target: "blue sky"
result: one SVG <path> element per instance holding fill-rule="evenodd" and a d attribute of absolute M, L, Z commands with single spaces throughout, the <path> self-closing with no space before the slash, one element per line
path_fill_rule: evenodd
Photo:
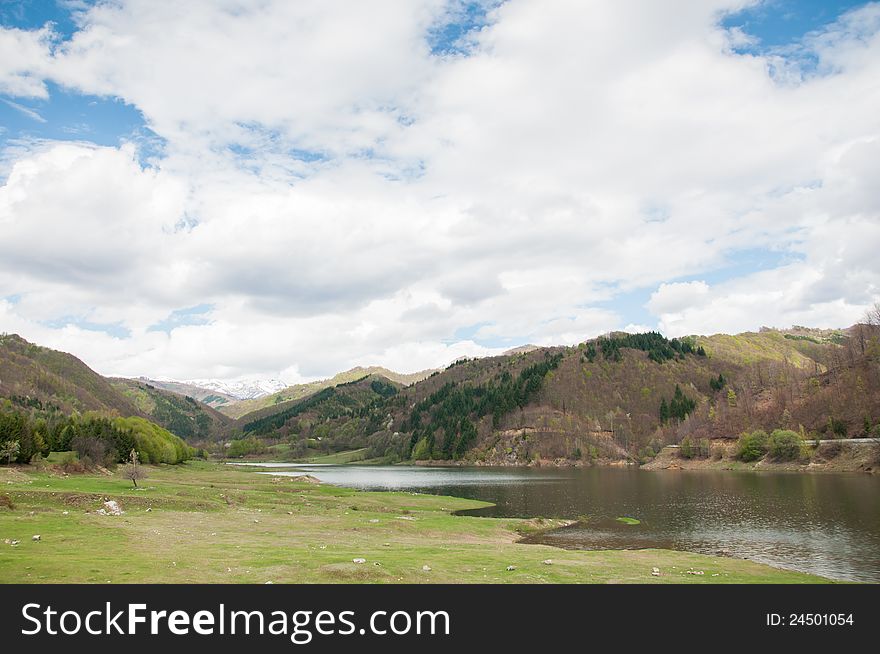
<path fill-rule="evenodd" d="M 91 13 L 94 2 L 0 0 L 0 39 L 51 27 L 56 37 L 20 55 L 45 59 L 0 65 L 0 210 L 10 250 L 0 244 L 0 327 L 71 348 L 93 348 L 110 373 L 211 377 L 210 353 L 180 369 L 151 370 L 182 347 L 187 355 L 209 345 L 235 354 L 221 374 L 280 372 L 266 344 L 285 341 L 288 375 L 312 377 L 354 364 L 381 363 L 409 369 L 528 342 L 567 342 L 630 324 L 660 329 L 670 334 L 757 328 L 764 323 L 849 321 L 865 298 L 877 293 L 876 273 L 862 245 L 871 239 L 875 124 L 869 87 L 861 78 L 876 59 L 870 37 L 878 3 L 766 0 L 729 15 L 712 14 L 709 2 L 683 2 L 675 13 L 646 0 L 638 11 L 615 3 L 460 0 L 396 4 L 370 31 L 361 27 L 375 17 L 364 3 L 315 9 L 268 0 L 256 11 L 228 12 L 215 3 L 115 3 Z M 819 46 L 811 38 L 851 11 L 862 11 L 868 31 L 856 37 L 841 33 Z M 4 81 L 24 73 L 42 81 L 49 97 L 3 93 Z M 732 53 L 718 46 L 717 28 L 740 30 L 752 39 Z M 776 80 L 777 56 L 805 75 Z M 834 70 L 815 71 L 817 57 L 833 57 L 846 52 Z M 317 354 L 343 341 L 352 343 L 332 360 Z M 667 40 L 676 38 L 708 49 L 695 53 Z M 85 24 L 101 28 L 83 40 Z M 16 165 L 28 173 L 9 182 Z"/>

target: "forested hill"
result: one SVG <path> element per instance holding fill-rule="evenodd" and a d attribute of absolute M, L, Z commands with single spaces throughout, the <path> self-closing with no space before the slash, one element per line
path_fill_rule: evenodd
<path fill-rule="evenodd" d="M 863 435 L 880 427 L 880 372 L 877 365 L 877 329 L 862 325 L 847 330 L 765 329 L 757 333 L 667 339 L 659 334 L 612 334 L 571 347 L 537 348 L 496 357 L 459 361 L 422 381 L 384 396 L 362 395 L 340 412 L 335 394 L 325 391 L 239 419 L 237 435 L 271 444 L 286 443 L 300 452 L 315 448 L 325 452 L 367 447 L 369 456 L 395 460 L 453 459 L 491 463 L 524 463 L 537 460 L 579 460 L 644 458 L 668 443 L 735 437 L 749 429 L 793 429 L 805 435 Z"/>
<path fill-rule="evenodd" d="M 801 438 L 880 435 L 880 326 L 858 325 L 846 330 L 766 329 L 754 333 L 668 339 L 657 333 L 637 334 L 614 333 L 569 347 L 521 348 L 501 356 L 457 361 L 409 386 L 364 368 L 361 375 L 330 386 L 319 385 L 303 396 L 277 402 L 233 420 L 191 398 L 170 393 L 138 380 L 106 380 L 71 355 L 36 346 L 17 336 L 0 336 L 0 393 L 5 409 L 21 413 L 55 412 L 65 415 L 95 411 L 110 416 L 146 418 L 184 438 L 220 454 L 260 452 L 272 447 L 287 457 L 352 450 L 387 461 L 448 460 L 495 464 L 635 459 L 649 458 L 665 444 L 736 438 L 745 431 L 785 429 L 799 433 Z"/>
<path fill-rule="evenodd" d="M 0 340 L 0 398 L 7 399 L 11 411 L 70 414 L 76 413 L 97 412 L 109 416 L 146 418 L 182 438 L 193 441 L 218 438 L 229 425 L 230 419 L 194 399 L 176 395 L 133 380 L 108 379 L 98 374 L 73 355 L 32 344 L 17 335 L 1 335 Z"/>
<path fill-rule="evenodd" d="M 19 336 L 14 335 L 0 335 L 0 396 L 11 399 L 13 403 L 36 407 L 53 406 L 64 412 L 104 411 L 125 416 L 142 415 L 133 402 L 111 384 L 109 380 L 95 372 L 73 355 L 32 344 Z"/>
<path fill-rule="evenodd" d="M 133 379 L 111 378 L 111 384 L 136 406 L 136 408 L 156 423 L 187 441 L 198 442 L 220 438 L 234 422 L 231 418 L 192 397 L 161 389 L 142 381 Z"/>
<path fill-rule="evenodd" d="M 380 376 L 399 385 L 407 386 L 423 380 L 436 371 L 432 369 L 411 373 L 398 373 L 379 366 L 357 367 L 337 374 L 330 378 L 302 384 L 293 385 L 267 396 L 251 400 L 244 400 L 216 407 L 230 417 L 239 418 L 247 414 L 264 409 L 272 410 L 280 407 L 286 403 L 304 398 L 324 389 L 359 380 L 372 375 Z"/>

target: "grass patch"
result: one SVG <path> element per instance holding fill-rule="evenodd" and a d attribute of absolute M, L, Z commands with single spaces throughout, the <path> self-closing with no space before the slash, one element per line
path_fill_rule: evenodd
<path fill-rule="evenodd" d="M 638 525 L 642 522 L 640 520 L 630 517 L 617 517 L 615 521 L 628 525 Z"/>
<path fill-rule="evenodd" d="M 487 504 L 466 499 L 401 492 L 372 492 L 299 482 L 208 462 L 195 461 L 175 466 L 152 466 L 144 487 L 136 490 L 122 477 L 95 474 L 59 476 L 22 467 L 6 477 L 3 490 L 13 501 L 14 509 L 0 509 L 0 583 L 362 583 L 813 583 L 827 581 L 810 575 L 776 569 L 749 561 L 664 550 L 616 551 L 572 551 L 518 542 L 518 530 L 528 531 L 543 525 L 534 520 L 485 518 L 452 515 L 454 511 L 481 507 Z M 106 498 L 118 501 L 125 513 L 119 517 L 96 514 Z M 705 570 L 702 576 L 684 574 L 687 569 Z M 657 578 L 650 574 L 655 565 L 665 572 Z M 3 543 L 7 539 L 21 541 L 16 547 Z M 353 558 L 365 558 L 368 564 L 353 564 Z"/>

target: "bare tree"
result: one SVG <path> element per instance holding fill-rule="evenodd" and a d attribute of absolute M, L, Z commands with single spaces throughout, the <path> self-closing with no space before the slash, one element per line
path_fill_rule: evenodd
<path fill-rule="evenodd" d="M 147 478 L 146 472 L 139 463 L 136 450 L 132 449 L 128 462 L 123 469 L 123 477 L 132 481 L 136 489 L 137 487 L 137 480 Z"/>

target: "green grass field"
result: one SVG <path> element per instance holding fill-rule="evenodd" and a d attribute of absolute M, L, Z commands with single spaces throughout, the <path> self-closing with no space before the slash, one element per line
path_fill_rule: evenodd
<path fill-rule="evenodd" d="M 472 500 L 405 493 L 375 493 L 292 481 L 213 463 L 193 462 L 182 465 L 149 467 L 149 476 L 137 491 L 121 477 L 96 474 L 66 477 L 24 469 L 0 468 L 0 583 L 224 583 L 329 583 L 815 583 L 828 581 L 818 577 L 780 570 L 748 561 L 665 550 L 581 552 L 516 542 L 522 533 L 559 524 L 552 520 L 491 519 L 450 515 L 452 511 L 484 505 Z M 125 512 L 121 517 L 96 514 L 105 499 L 117 500 Z M 15 509 L 3 507 L 3 496 L 11 498 Z M 660 576 L 651 576 L 653 566 L 661 570 Z"/>

